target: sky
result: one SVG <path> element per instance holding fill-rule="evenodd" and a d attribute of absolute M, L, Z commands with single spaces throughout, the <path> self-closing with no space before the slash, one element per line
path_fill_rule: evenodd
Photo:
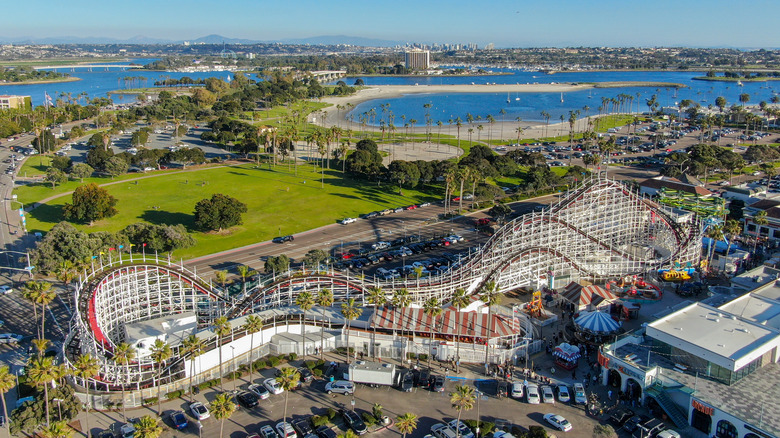
<path fill-rule="evenodd" d="M 295 0 L 279 1 L 257 0 L 139 0 L 129 1 L 101 0 L 5 0 L 3 6 L 4 23 L 0 30 L 0 38 L 26 37 L 37 38 L 62 36 L 128 38 L 140 35 L 147 37 L 174 40 L 188 40 L 211 34 L 264 41 L 330 35 L 343 35 L 406 42 L 435 43 L 493 43 L 498 47 L 596 46 L 626 47 L 631 46 L 661 46 L 775 48 L 780 47 L 780 27 L 776 24 L 780 13 L 780 0 L 679 0 L 448 0 L 396 0 L 392 2 L 377 0 Z"/>

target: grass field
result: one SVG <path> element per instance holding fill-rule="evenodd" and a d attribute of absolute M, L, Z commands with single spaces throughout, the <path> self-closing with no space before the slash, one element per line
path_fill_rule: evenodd
<path fill-rule="evenodd" d="M 266 165 L 259 169 L 252 163 L 239 166 L 203 168 L 196 171 L 175 173 L 134 181 L 126 181 L 106 188 L 118 201 L 118 216 L 97 222 L 93 226 L 77 225 L 83 231 L 117 231 L 134 222 L 143 221 L 160 224 L 183 224 L 194 236 L 198 243 L 195 247 L 177 251 L 175 256 L 187 259 L 267 240 L 280 234 L 292 234 L 334 223 L 345 217 L 354 217 L 374 210 L 408 205 L 426 200 L 430 201 L 442 197 L 441 188 L 426 187 L 425 191 L 404 189 L 404 196 L 399 195 L 397 186 L 343 178 L 340 171 L 325 169 L 325 187 L 321 189 L 319 168 L 308 165 L 299 165 L 297 177 L 283 165 L 270 171 Z M 200 232 L 194 228 L 194 205 L 215 193 L 222 193 L 236 198 L 247 204 L 249 212 L 244 215 L 244 223 L 221 235 Z M 62 205 L 71 200 L 71 196 L 63 196 L 28 213 L 28 228 L 29 232 L 46 231 L 61 220 Z M 40 199 L 56 192 L 43 186 L 17 188 L 20 201 L 28 203 L 36 197 Z M 56 191 L 72 190 L 81 183 L 71 182 Z"/>

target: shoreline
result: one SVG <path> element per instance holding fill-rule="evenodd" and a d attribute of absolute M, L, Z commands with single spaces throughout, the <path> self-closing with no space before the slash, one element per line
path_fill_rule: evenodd
<path fill-rule="evenodd" d="M 0 86 L 21 85 L 53 84 L 56 83 L 73 82 L 80 81 L 83 79 L 76 77 L 70 77 L 66 78 L 53 80 L 44 80 L 38 81 L 34 80 L 15 82 L 0 82 Z"/>

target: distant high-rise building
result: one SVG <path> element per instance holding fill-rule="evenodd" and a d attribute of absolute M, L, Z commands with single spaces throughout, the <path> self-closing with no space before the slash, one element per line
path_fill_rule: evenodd
<path fill-rule="evenodd" d="M 407 69 L 412 70 L 424 70 L 428 68 L 430 63 L 430 52 L 426 50 L 413 49 L 413 50 L 405 52 L 405 65 Z"/>
<path fill-rule="evenodd" d="M 31 109 L 31 96 L 5 95 L 0 95 L 0 109 Z"/>
<path fill-rule="evenodd" d="M 495 47 L 494 43 L 489 43 L 485 45 L 485 50 L 494 50 L 495 48 Z"/>

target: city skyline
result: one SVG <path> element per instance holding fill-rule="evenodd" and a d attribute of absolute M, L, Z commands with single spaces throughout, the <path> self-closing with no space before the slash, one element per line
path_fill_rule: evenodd
<path fill-rule="evenodd" d="M 211 0 L 203 0 L 154 2 L 150 0 L 138 0 L 132 4 L 101 3 L 99 7 L 91 0 L 41 0 L 34 2 L 17 2 L 6 6 L 6 16 L 26 18 L 7 22 L 0 34 L 0 40 L 41 39 L 55 37 L 130 39 L 137 36 L 172 41 L 191 40 L 211 34 L 258 41 L 274 41 L 333 35 L 342 35 L 407 43 L 437 44 L 474 42 L 480 46 L 493 42 L 496 47 L 601 46 L 665 46 L 763 48 L 779 47 L 780 31 L 772 21 L 780 12 L 780 3 L 763 0 L 753 2 L 749 9 L 724 0 L 678 2 L 670 0 L 647 3 L 606 0 L 597 3 L 563 0 L 553 3 L 535 0 L 525 1 L 496 0 L 484 5 L 465 1 L 444 2 L 437 0 L 427 2 L 397 1 L 391 5 L 367 5 L 353 0 L 335 0 L 327 3 L 303 0 L 294 5 L 243 0 L 235 0 L 226 7 Z"/>

